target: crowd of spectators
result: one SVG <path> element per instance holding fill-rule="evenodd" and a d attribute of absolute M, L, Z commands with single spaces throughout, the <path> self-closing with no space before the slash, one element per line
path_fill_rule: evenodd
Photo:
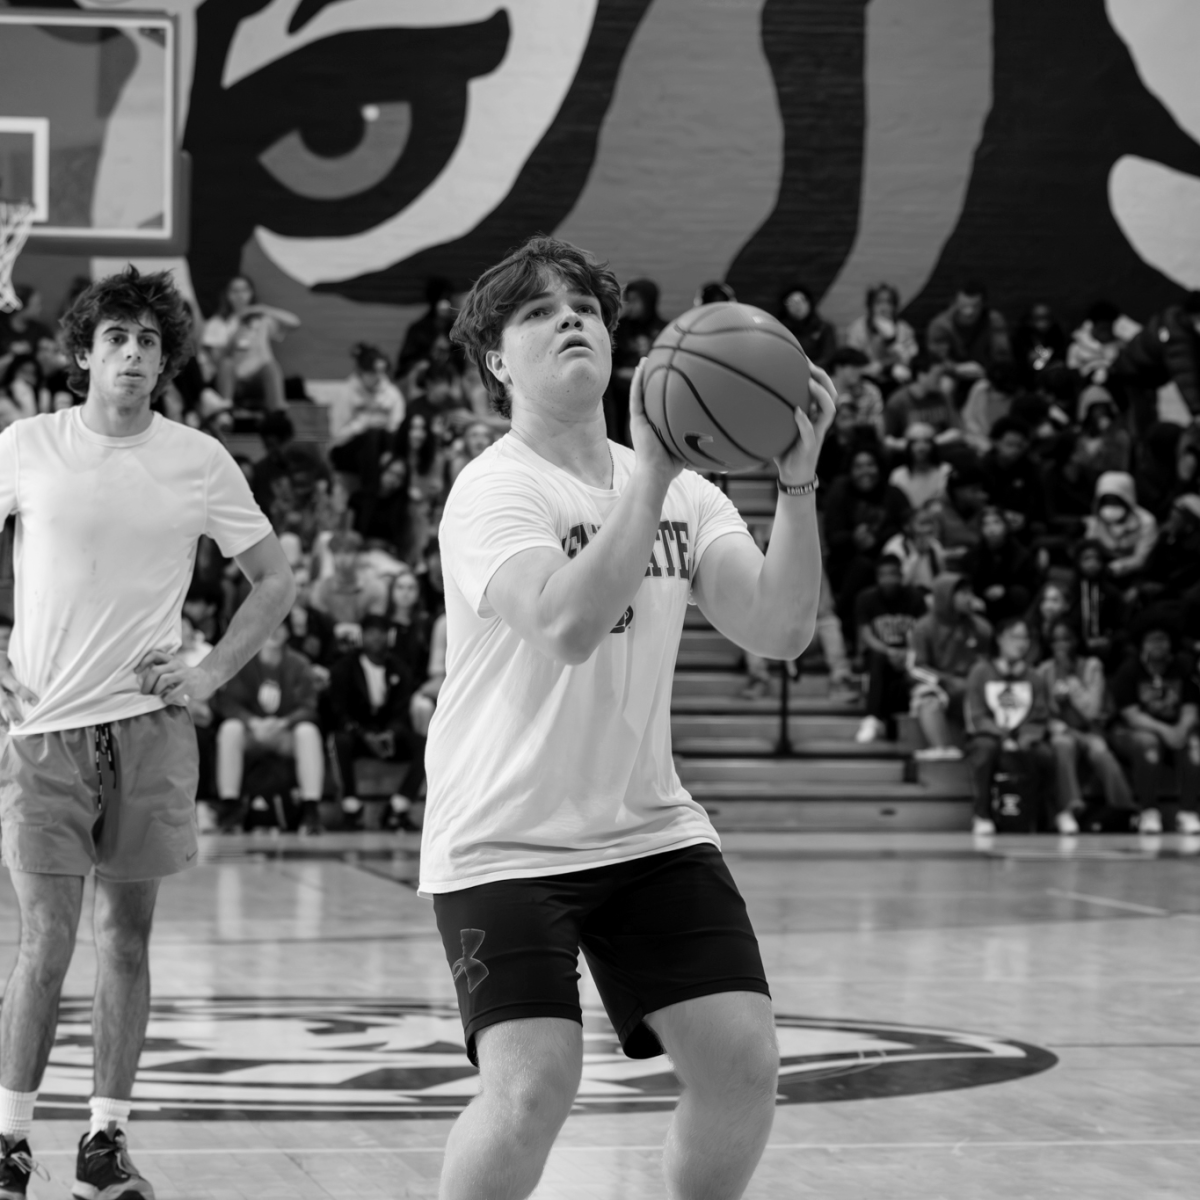
<path fill-rule="evenodd" d="M 1200 292 L 1138 324 L 1109 301 L 1097 301 L 1070 337 L 1047 303 L 1035 304 L 1013 327 L 978 282 L 968 281 L 918 338 L 896 315 L 896 293 L 885 285 L 869 291 L 864 313 L 823 356 L 839 390 L 839 409 L 819 466 L 826 571 L 846 643 L 865 680 L 866 715 L 856 737 L 861 744 L 897 738 L 899 717 L 915 716 L 924 742 L 916 757 L 932 761 L 966 759 L 974 795 L 976 832 L 993 833 L 998 813 L 1068 834 L 1086 827 L 1160 832 L 1168 810 L 1183 833 L 1200 834 L 1200 424 Z M 804 321 L 814 330 L 821 320 L 802 291 Z"/>
<path fill-rule="evenodd" d="M 925 742 L 921 759 L 967 759 L 976 798 L 976 829 L 991 828 L 997 777 L 1026 779 L 1044 825 L 1070 832 L 1087 812 L 1117 827 L 1160 828 L 1166 802 L 1184 831 L 1200 833 L 1200 687 L 1200 424 L 1200 298 L 1196 292 L 1140 325 L 1108 301 L 1097 301 L 1070 335 L 1047 304 L 1036 304 L 1013 326 L 979 283 L 969 280 L 922 331 L 901 318 L 902 297 L 887 283 L 868 290 L 862 315 L 838 331 L 801 282 L 782 289 L 775 314 L 836 382 L 840 403 L 817 469 L 825 567 L 817 633 L 837 695 L 852 697 L 861 679 L 867 707 L 858 742 L 896 738 L 900 716 L 914 715 Z M 273 347 L 300 323 L 292 314 L 257 302 L 253 282 L 240 276 L 226 287 L 218 312 L 196 327 L 197 357 L 159 402 L 164 414 L 226 440 L 250 432 L 261 449 L 238 459 L 291 560 L 300 586 L 294 610 L 257 658 L 194 716 L 205 758 L 201 791 L 223 827 L 257 822 L 320 827 L 320 802 L 334 800 L 341 824 L 409 824 L 423 787 L 423 743 L 445 668 L 445 632 L 437 532 L 441 509 L 458 473 L 508 427 L 449 338 L 458 299 L 450 281 L 430 280 L 427 311 L 408 327 L 394 361 L 377 345 L 350 346 L 345 380 L 329 398 L 327 439 L 298 442 L 287 401 L 306 399 L 303 380 L 286 379 Z M 23 309 L 0 323 L 0 424 L 79 402 L 66 386 L 65 363 L 33 289 L 22 289 Z M 626 284 L 605 411 L 611 437 L 628 441 L 628 392 L 634 369 L 664 325 L 657 285 L 642 278 Z M 184 650 L 199 659 L 220 635 L 246 592 L 235 567 L 202 542 L 184 615 Z M 767 664 L 750 659 L 747 695 L 762 695 L 771 686 Z M 735 299 L 728 285 L 714 280 L 697 289 L 697 304 Z"/>

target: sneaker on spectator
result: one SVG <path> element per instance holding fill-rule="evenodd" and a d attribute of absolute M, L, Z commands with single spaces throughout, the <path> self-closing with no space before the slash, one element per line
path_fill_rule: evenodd
<path fill-rule="evenodd" d="M 856 701 L 862 695 L 852 676 L 845 676 L 831 680 L 830 689 L 830 699 L 839 703 Z"/>
<path fill-rule="evenodd" d="M 961 759 L 963 753 L 956 747 L 929 746 L 918 749 L 913 752 L 913 758 L 917 761 L 927 762 L 948 761 Z"/>
<path fill-rule="evenodd" d="M 996 834 L 996 828 L 994 822 L 987 818 L 977 816 L 973 818 L 972 829 L 973 836 L 990 836 Z"/>
<path fill-rule="evenodd" d="M 1074 814 L 1068 811 L 1063 811 L 1056 814 L 1055 821 L 1058 833 L 1065 835 L 1074 835 L 1080 832 L 1079 826 Z"/>
<path fill-rule="evenodd" d="M 740 692 L 741 699 L 762 699 L 768 696 L 770 687 L 769 680 L 760 678 L 751 678 Z"/>
<path fill-rule="evenodd" d="M 388 803 L 388 808 L 384 818 L 384 828 L 392 831 L 413 829 L 408 814 L 412 806 L 410 799 L 402 794 L 396 793 L 391 796 Z"/>
<path fill-rule="evenodd" d="M 355 796 L 344 796 L 341 802 L 342 818 L 342 829 L 351 831 L 360 829 L 362 824 L 364 804 Z"/>
<path fill-rule="evenodd" d="M 1147 808 L 1139 815 L 1137 827 L 1140 834 L 1161 834 L 1163 830 L 1161 815 L 1157 809 Z"/>
<path fill-rule="evenodd" d="M 939 748 L 941 752 L 940 756 L 942 761 L 961 761 L 965 755 L 960 747 L 951 745 Z"/>
<path fill-rule="evenodd" d="M 1200 815 L 1192 811 L 1182 810 L 1177 813 L 1176 822 L 1177 831 L 1182 834 L 1189 835 L 1200 834 Z"/>
<path fill-rule="evenodd" d="M 315 836 L 322 834 L 322 827 L 319 812 L 319 801 L 305 801 L 302 806 L 300 821 L 299 834 L 306 836 Z"/>
<path fill-rule="evenodd" d="M 873 716 L 865 716 L 855 736 L 855 743 L 860 744 L 867 744 L 872 743 L 886 735 L 886 726 L 884 722 Z"/>

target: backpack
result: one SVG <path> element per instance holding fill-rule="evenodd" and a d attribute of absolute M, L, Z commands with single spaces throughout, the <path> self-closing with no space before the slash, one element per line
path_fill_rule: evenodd
<path fill-rule="evenodd" d="M 1038 831 L 1039 809 L 1037 779 L 1026 751 L 1002 749 L 994 771 L 991 786 L 991 799 L 992 819 L 999 833 L 1032 833 Z"/>

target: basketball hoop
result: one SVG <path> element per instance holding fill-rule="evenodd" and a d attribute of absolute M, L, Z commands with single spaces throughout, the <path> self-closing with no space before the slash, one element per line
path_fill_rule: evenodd
<path fill-rule="evenodd" d="M 21 309 L 21 303 L 12 285 L 12 273 L 17 259 L 27 240 L 34 216 L 34 207 L 27 203 L 12 203 L 0 201 L 0 311 L 10 313 Z"/>

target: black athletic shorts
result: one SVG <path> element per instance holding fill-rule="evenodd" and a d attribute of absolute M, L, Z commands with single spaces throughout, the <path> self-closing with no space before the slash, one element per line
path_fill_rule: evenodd
<path fill-rule="evenodd" d="M 663 1053 L 659 1040 L 644 1021 L 645 1015 L 667 1006 L 706 995 L 739 990 L 770 995 L 757 942 L 743 900 L 718 849 L 706 843 L 625 862 L 566 874 L 502 881 L 433 896 L 436 919 L 455 982 L 469 1059 L 477 1065 L 476 1035 L 490 1025 L 521 1018 L 558 1017 L 583 1023 L 578 991 L 577 955 L 581 947 L 626 1056 L 640 1060 Z"/>

